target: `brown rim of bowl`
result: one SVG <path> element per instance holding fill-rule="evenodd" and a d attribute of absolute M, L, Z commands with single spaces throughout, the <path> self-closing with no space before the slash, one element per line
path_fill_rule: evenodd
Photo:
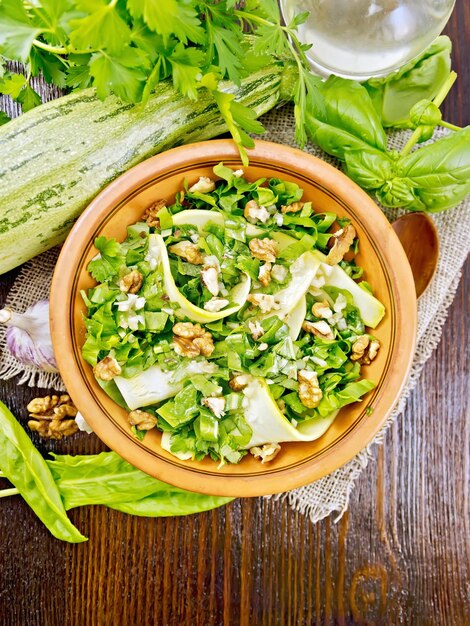
<path fill-rule="evenodd" d="M 66 241 L 59 257 L 52 281 L 50 314 L 51 332 L 58 365 L 66 386 L 77 406 L 97 435 L 111 448 L 135 466 L 176 486 L 207 494 L 225 496 L 256 496 L 286 491 L 317 480 L 342 466 L 371 442 L 392 411 L 408 376 L 414 353 L 417 322 L 416 299 L 411 269 L 400 243 L 387 219 L 369 196 L 337 169 L 317 158 L 294 148 L 265 141 L 257 141 L 254 149 L 250 151 L 250 165 L 271 166 L 316 180 L 321 177 L 322 188 L 349 210 L 364 217 L 364 227 L 371 242 L 379 241 L 381 245 L 379 257 L 397 317 L 406 320 L 406 332 L 396 333 L 397 347 L 389 364 L 393 371 L 386 384 L 378 384 L 375 404 L 380 403 L 381 410 L 376 410 L 365 419 L 365 409 L 348 430 L 326 450 L 291 466 L 269 470 L 263 465 L 263 472 L 241 475 L 214 470 L 210 472 L 187 466 L 177 459 L 172 460 L 156 455 L 130 435 L 125 433 L 102 407 L 98 397 L 103 390 L 91 388 L 86 382 L 73 329 L 74 296 L 77 292 L 78 277 L 82 265 L 69 266 L 76 250 L 90 249 L 97 232 L 101 230 L 106 220 L 135 190 L 164 175 L 216 163 L 222 160 L 232 167 L 241 167 L 237 148 L 230 139 L 203 142 L 175 148 L 144 161 L 116 179 L 95 198 L 77 221 Z"/>

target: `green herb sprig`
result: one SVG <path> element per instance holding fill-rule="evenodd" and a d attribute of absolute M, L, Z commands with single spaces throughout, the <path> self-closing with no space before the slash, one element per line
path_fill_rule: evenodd
<path fill-rule="evenodd" d="M 317 78 L 311 74 L 305 55 L 306 46 L 297 41 L 296 30 L 309 14 L 302 13 L 286 26 L 282 25 L 276 0 L 248 0 L 240 9 L 233 0 L 224 0 L 215 3 L 210 0 L 118 0 L 90 2 L 86 0 L 44 0 L 40 3 L 20 0 L 1 0 L 0 5 L 0 55 L 7 61 L 20 61 L 26 68 L 25 76 L 2 68 L 0 75 L 0 93 L 8 95 L 21 104 L 24 112 L 41 104 L 41 98 L 31 85 L 31 78 L 42 74 L 46 81 L 62 89 L 80 89 L 93 86 L 101 100 L 113 93 L 125 102 L 145 104 L 153 90 L 160 81 L 170 78 L 178 91 L 191 99 L 197 99 L 199 90 L 203 88 L 210 91 L 246 163 L 246 149 L 254 146 L 249 133 L 258 134 L 264 131 L 253 110 L 234 101 L 233 94 L 223 93 L 219 88 L 221 81 L 228 79 L 239 85 L 242 78 L 267 61 L 266 54 L 295 59 L 298 75 L 294 89 L 297 125 L 297 140 L 302 146 L 306 140 L 304 116 L 308 100 L 314 97 Z M 257 37 L 252 49 L 244 33 L 247 29 Z M 7 116 L 1 115 L 0 124 L 8 121 Z"/>

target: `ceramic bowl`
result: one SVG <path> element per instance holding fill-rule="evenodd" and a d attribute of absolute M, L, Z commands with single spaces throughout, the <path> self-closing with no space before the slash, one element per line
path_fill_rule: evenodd
<path fill-rule="evenodd" d="M 282 449 L 274 461 L 263 465 L 249 454 L 237 465 L 225 465 L 219 469 L 214 461 L 180 461 L 160 447 L 160 434 L 154 429 L 140 442 L 131 433 L 125 412 L 106 395 L 95 381 L 91 368 L 80 355 L 85 336 L 83 317 L 85 307 L 79 292 L 95 284 L 85 269 L 96 251 L 92 243 L 99 234 L 122 240 L 126 237 L 126 227 L 140 218 L 145 208 L 155 200 L 162 198 L 173 201 L 185 178 L 192 184 L 200 176 L 213 176 L 212 167 L 221 161 L 235 169 L 242 167 L 236 147 L 229 139 L 205 142 L 176 148 L 145 161 L 118 178 L 98 195 L 78 220 L 63 247 L 54 275 L 51 296 L 51 332 L 59 368 L 67 389 L 79 410 L 96 433 L 106 444 L 135 466 L 164 481 L 189 490 L 216 495 L 235 496 L 254 496 L 286 491 L 314 481 L 335 470 L 351 459 L 374 438 L 393 409 L 409 372 L 414 350 L 416 330 L 416 298 L 412 274 L 407 259 L 396 235 L 379 208 L 362 190 L 338 170 L 317 158 L 287 146 L 261 141 L 250 152 L 250 165 L 244 169 L 246 178 L 275 177 L 295 182 L 305 190 L 303 200 L 312 201 L 316 211 L 331 211 L 351 219 L 359 235 L 360 247 L 357 262 L 365 268 L 365 279 L 373 285 L 376 295 L 386 306 L 386 316 L 374 332 L 382 346 L 377 359 L 363 370 L 366 376 L 376 382 L 376 387 L 363 401 L 342 409 L 328 431 L 315 442 L 282 444 Z"/>

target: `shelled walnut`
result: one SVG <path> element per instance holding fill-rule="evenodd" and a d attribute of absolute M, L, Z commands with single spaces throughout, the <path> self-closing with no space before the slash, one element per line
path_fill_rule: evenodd
<path fill-rule="evenodd" d="M 160 228 L 160 221 L 158 217 L 158 214 L 161 209 L 166 206 L 166 200 L 160 199 L 153 203 L 147 208 L 142 216 L 142 219 L 145 220 L 149 227 Z"/>
<path fill-rule="evenodd" d="M 41 437 L 55 439 L 61 439 L 64 437 L 72 435 L 78 431 L 78 427 L 74 419 L 77 414 L 77 410 L 73 403 L 68 395 L 65 394 L 60 396 L 55 395 L 35 398 L 27 405 L 30 419 L 27 426 L 33 431 L 37 432 Z"/>
<path fill-rule="evenodd" d="M 185 356 L 191 358 L 201 355 L 206 356 L 210 356 L 214 349 L 213 339 L 211 333 L 207 332 L 198 324 L 194 324 L 190 322 L 179 322 L 173 326 L 173 341 L 176 353 L 181 356 Z"/>

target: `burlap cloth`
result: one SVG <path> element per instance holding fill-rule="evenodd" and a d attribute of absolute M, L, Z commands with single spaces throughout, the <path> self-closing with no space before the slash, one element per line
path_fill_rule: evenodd
<path fill-rule="evenodd" d="M 440 258 L 437 272 L 429 288 L 419 301 L 417 348 L 409 378 L 396 407 L 382 430 L 370 444 L 351 461 L 331 474 L 312 484 L 283 494 L 294 508 L 309 515 L 312 522 L 316 522 L 335 511 L 344 512 L 348 505 L 349 496 L 359 475 L 372 457 L 372 445 L 382 443 L 386 429 L 402 414 L 406 402 L 419 377 L 424 364 L 438 344 L 449 307 L 453 300 L 457 289 L 463 264 L 470 249 L 470 196 L 459 207 L 434 216 L 440 239 Z M 48 296 L 53 269 L 58 255 L 58 250 L 52 250 L 37 257 L 24 265 L 7 298 L 6 305 L 18 311 L 22 311 L 31 304 Z M 0 329 L 0 380 L 19 376 L 18 382 L 59 390 L 64 387 L 58 375 L 45 374 L 31 367 L 26 367 L 17 362 L 5 348 L 5 327 Z M 272 111 L 264 116 L 262 120 L 267 129 L 266 140 L 293 145 L 294 121 L 292 108 L 287 106 Z M 400 150 L 404 145 L 410 133 L 400 132 L 389 135 L 389 147 Z M 312 145 L 305 150 L 337 166 L 337 162 Z M 386 209 L 385 213 L 390 220 L 396 219 L 403 211 Z M 437 129 L 435 139 L 448 131 Z"/>

